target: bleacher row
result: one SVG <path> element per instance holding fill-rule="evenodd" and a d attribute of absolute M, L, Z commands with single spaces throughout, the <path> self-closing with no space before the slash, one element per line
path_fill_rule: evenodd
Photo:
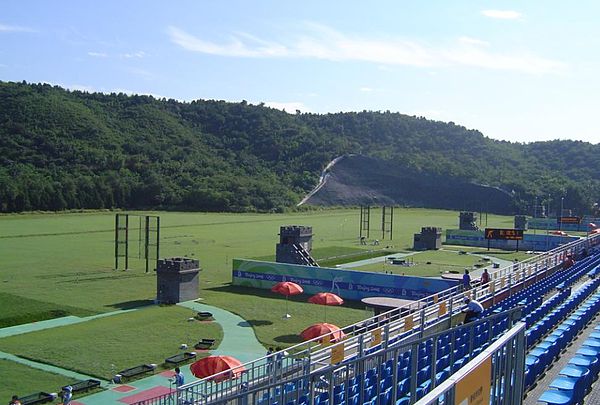
<path fill-rule="evenodd" d="M 483 315 L 492 317 L 437 336 L 419 345 L 416 361 L 412 361 L 412 351 L 408 350 L 379 366 L 375 365 L 363 373 L 354 373 L 352 377 L 345 376 L 340 378 L 333 377 L 333 388 L 324 383 L 314 395 L 313 405 L 392 405 L 410 404 L 411 388 L 415 388 L 416 401 L 427 394 L 434 385 L 439 385 L 498 338 L 509 326 L 508 316 L 502 316 L 504 312 L 519 306 L 523 307 L 524 321 L 531 326 L 528 330 L 529 341 L 535 342 L 570 313 L 598 287 L 600 279 L 592 281 L 572 295 L 570 286 L 600 264 L 600 255 L 595 255 L 583 259 L 570 268 L 553 274 L 528 287 L 487 309 Z M 298 381 L 294 383 L 288 383 L 273 392 L 264 393 L 256 403 L 260 405 L 310 405 L 311 401 L 303 388 L 309 387 L 307 382 Z M 550 357 L 536 363 L 533 355 L 527 357 L 526 386 L 530 386 L 546 367 Z M 556 339 L 554 334 L 539 343 L 541 349 Z M 558 288 L 563 289 L 549 299 L 543 302 L 543 296 Z M 566 339 L 571 334 L 557 328 L 556 336 L 565 335 L 559 339 Z M 411 386 L 411 375 L 416 375 L 416 383 Z M 576 312 L 573 316 L 580 316 L 579 322 L 586 318 Z M 597 353 L 600 357 L 600 333 Z M 410 373 L 415 365 L 417 373 Z"/>
<path fill-rule="evenodd" d="M 405 345 L 394 358 L 381 361 L 381 353 L 373 352 L 369 356 L 373 366 L 362 373 L 349 368 L 331 377 L 332 387 L 325 381 L 321 381 L 313 397 L 312 405 L 390 405 L 394 403 L 398 405 L 409 404 L 413 388 L 417 401 L 431 390 L 434 381 L 436 386 L 440 384 L 490 345 L 495 339 L 509 328 L 509 313 L 494 314 L 491 319 L 474 322 L 465 326 L 435 335 L 413 348 Z M 307 380 L 300 380 L 293 383 L 289 382 L 271 392 L 265 392 L 254 402 L 258 405 L 309 405 L 311 402 L 307 393 L 309 385 Z M 412 376 L 416 376 L 414 388 L 411 383 Z M 412 373 L 414 367 L 416 372 Z"/>
<path fill-rule="evenodd" d="M 600 370 L 600 325 L 596 327 L 597 332 L 593 332 L 574 356 L 569 359 L 567 365 L 560 370 L 558 377 L 554 379 L 540 397 L 539 402 L 555 405 L 566 405 L 582 403 L 586 394 L 591 390 L 592 384 L 597 377 Z M 584 288 L 596 292 L 582 304 L 571 316 L 561 323 L 551 335 L 548 342 L 542 342 L 537 356 L 531 354 L 527 357 L 534 361 L 530 368 L 537 367 L 542 368 L 537 363 L 543 362 L 539 357 L 545 356 L 550 358 L 557 357 L 560 353 L 592 319 L 600 309 L 600 294 L 596 290 L 600 284 L 600 280 L 595 280 Z M 588 291 L 582 291 L 581 295 L 587 294 Z"/>
<path fill-rule="evenodd" d="M 570 295 L 570 291 L 568 287 L 581 278 L 592 267 L 600 264 L 600 255 L 596 255 L 585 258 L 570 268 L 563 271 L 559 271 L 514 294 L 497 304 L 484 311 L 483 316 L 487 316 L 492 313 L 497 312 L 501 312 L 519 305 L 523 306 L 523 312 L 529 315 L 524 319 L 528 327 L 539 320 L 554 306 L 550 306 L 557 301 L 561 301 Z M 557 288 L 568 292 L 563 292 L 557 297 L 553 297 L 552 303 L 544 302 L 542 305 L 542 300 L 545 295 Z"/>
<path fill-rule="evenodd" d="M 558 316 L 561 319 L 553 325 L 558 325 L 550 334 L 546 336 L 538 343 L 534 345 L 527 355 L 526 362 L 525 383 L 526 387 L 531 387 L 537 378 L 558 358 L 560 354 L 567 346 L 586 325 L 596 313 L 597 307 L 590 307 L 587 299 L 600 285 L 600 279 L 596 279 L 587 283 L 553 311 L 553 314 Z M 584 304 L 580 305 L 585 300 Z"/>
<path fill-rule="evenodd" d="M 565 317 L 566 313 L 571 311 L 573 307 L 557 306 L 568 299 L 571 295 L 571 285 L 585 276 L 586 272 L 589 276 L 589 269 L 598 267 L 600 259 L 593 257 L 587 258 L 570 272 L 562 277 L 558 278 L 559 283 L 555 287 L 559 289 L 559 293 L 550 298 L 544 305 L 537 310 L 531 313 L 531 318 L 526 320 L 528 329 L 527 334 L 528 350 L 535 344 Z M 557 310 L 553 310 L 556 306 Z"/>

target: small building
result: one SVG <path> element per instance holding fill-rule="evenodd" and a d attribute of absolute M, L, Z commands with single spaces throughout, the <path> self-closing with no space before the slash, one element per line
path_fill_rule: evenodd
<path fill-rule="evenodd" d="M 157 260 L 157 302 L 163 304 L 174 304 L 180 302 L 192 300 L 199 298 L 199 270 L 200 272 L 199 260 L 182 257 L 173 257 L 175 258 L 161 259 Z"/>
<path fill-rule="evenodd" d="M 424 250 L 436 250 L 440 249 L 442 245 L 442 241 L 441 237 L 442 233 L 442 228 L 438 227 L 423 227 L 420 233 L 414 235 L 413 246 L 413 250 L 421 251 Z"/>
<path fill-rule="evenodd" d="M 479 230 L 477 223 L 477 214 L 474 212 L 460 212 L 459 217 L 459 230 L 472 230 L 476 231 Z"/>
<path fill-rule="evenodd" d="M 528 219 L 526 215 L 515 215 L 514 218 L 514 227 L 515 229 L 526 230 L 528 229 Z"/>
<path fill-rule="evenodd" d="M 314 266 L 319 266 L 311 256 L 312 248 L 312 236 L 313 238 L 312 227 L 307 226 L 292 225 L 280 227 L 280 240 L 276 247 L 276 262 Z"/>

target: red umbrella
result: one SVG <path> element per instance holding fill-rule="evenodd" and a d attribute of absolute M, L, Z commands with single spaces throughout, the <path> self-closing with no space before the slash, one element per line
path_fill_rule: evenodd
<path fill-rule="evenodd" d="M 288 312 L 288 297 L 291 295 L 297 295 L 303 293 L 303 288 L 298 284 L 291 282 L 288 281 L 284 282 L 280 282 L 274 285 L 270 290 L 274 292 L 286 296 L 286 313 L 284 318 L 289 318 L 291 317 Z"/>
<path fill-rule="evenodd" d="M 341 305 L 345 302 L 343 299 L 335 294 L 328 292 L 322 292 L 310 297 L 308 301 L 315 304 L 327 306 L 332 305 Z M 326 307 L 325 309 L 325 321 L 326 319 Z"/>
<path fill-rule="evenodd" d="M 333 293 L 327 292 L 322 292 L 310 297 L 308 301 L 315 304 L 322 305 L 341 305 L 345 302 L 342 298 Z"/>
<path fill-rule="evenodd" d="M 332 324 L 326 323 L 318 323 L 309 327 L 302 331 L 300 335 L 304 340 L 308 340 L 325 335 L 330 335 L 330 341 L 333 342 L 338 341 L 344 338 L 345 336 L 344 332 L 337 326 Z M 319 340 L 320 343 L 323 340 Z"/>
<path fill-rule="evenodd" d="M 287 281 L 283 281 L 285 282 L 280 282 L 274 285 L 271 289 L 271 291 L 287 296 L 293 295 L 297 295 L 303 293 L 303 288 L 299 285 L 293 282 Z"/>
<path fill-rule="evenodd" d="M 208 356 L 195 362 L 190 366 L 190 370 L 195 377 L 200 378 L 206 378 L 225 371 L 230 371 L 209 379 L 210 381 L 219 382 L 232 378 L 238 377 L 245 369 L 240 361 L 230 356 Z"/>

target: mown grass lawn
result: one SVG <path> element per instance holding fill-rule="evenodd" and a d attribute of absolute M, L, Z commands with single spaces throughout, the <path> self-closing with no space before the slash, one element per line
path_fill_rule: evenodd
<path fill-rule="evenodd" d="M 380 240 L 379 248 L 397 252 L 411 250 L 413 235 L 424 226 L 458 227 L 458 213 L 453 211 L 395 208 L 393 240 L 383 239 L 379 229 L 380 210 L 372 208 L 370 245 L 359 245 L 359 209 L 319 210 L 286 214 L 234 214 L 210 213 L 141 212 L 161 216 L 161 257 L 186 256 L 200 259 L 201 264 L 200 283 L 202 302 L 237 313 L 252 324 L 259 340 L 266 346 L 289 346 L 299 341 L 298 333 L 311 323 L 325 321 L 325 308 L 306 303 L 307 296 L 291 297 L 289 304 L 290 320 L 280 319 L 285 312 L 285 299 L 269 292 L 235 288 L 230 285 L 232 258 L 273 257 L 280 225 L 312 225 L 314 234 L 313 245 L 315 256 L 321 259 L 339 255 L 358 254 L 377 248 L 371 243 L 375 238 Z M 0 215 L 0 256 L 2 260 L 0 279 L 0 321 L 12 323 L 28 322 L 66 315 L 82 316 L 151 304 L 156 296 L 156 273 L 145 273 L 143 261 L 131 257 L 129 271 L 114 271 L 114 212 Z M 186 334 L 193 326 L 184 322 L 187 316 L 171 315 L 182 308 L 169 307 L 142 310 L 125 315 L 0 340 L 1 350 L 107 378 L 115 371 L 147 362 L 160 363 L 167 357 L 178 352 L 179 344 L 203 337 L 220 336 L 218 325 L 202 324 L 203 331 Z M 344 326 L 368 317 L 360 303 L 348 303 L 341 307 L 327 307 L 327 321 Z M 512 217 L 488 216 L 489 227 L 511 227 Z M 18 392 L 31 391 L 33 386 L 25 380 Z M 158 316 L 136 319 L 155 311 Z M 132 241 L 132 255 L 136 254 L 136 242 Z"/>
<path fill-rule="evenodd" d="M 75 382 L 74 380 L 67 377 L 36 369 L 8 360 L 0 359 L 1 380 L 0 387 L 0 397 L 4 403 L 8 403 L 13 394 L 21 397 L 38 392 L 50 392 L 59 393 L 62 386 Z"/>
<path fill-rule="evenodd" d="M 217 306 L 237 314 L 251 323 L 259 341 L 267 347 L 288 347 L 302 341 L 298 333 L 314 323 L 325 322 L 331 323 L 341 327 L 349 325 L 371 316 L 360 303 L 348 301 L 342 306 L 326 307 L 306 302 L 310 296 L 305 294 L 289 297 L 288 306 L 291 318 L 287 319 L 281 318 L 286 312 L 286 305 L 284 297 L 266 290 L 245 288 L 236 286 L 227 286 L 205 291 L 206 300 Z M 236 300 L 229 297 L 238 295 L 244 297 Z"/>
<path fill-rule="evenodd" d="M 33 360 L 54 365 L 109 380 L 117 371 L 143 364 L 153 363 L 161 365 L 166 357 L 180 353 L 179 345 L 185 343 L 192 348 L 195 343 L 202 338 L 213 338 L 220 342 L 223 336 L 220 326 L 214 322 L 187 321 L 196 314 L 192 310 L 175 306 L 161 307 L 156 306 L 106 317 L 77 324 L 14 336 L 0 339 L 0 350 Z"/>
<path fill-rule="evenodd" d="M 383 262 L 352 268 L 355 270 L 379 272 L 391 272 L 394 274 L 399 274 L 425 276 L 439 276 L 442 272 L 449 271 L 461 271 L 465 268 L 470 267 L 479 262 L 480 258 L 476 256 L 468 255 L 459 255 L 458 252 L 440 250 L 436 251 L 432 251 L 416 252 L 404 259 L 411 265 L 395 265 Z"/>
<path fill-rule="evenodd" d="M 69 315 L 82 316 L 92 315 L 93 311 L 85 310 L 80 308 L 63 305 L 44 302 L 37 300 L 23 297 L 5 292 L 0 294 L 0 308 L 2 308 L 2 313 L 0 317 L 0 328 L 22 324 L 56 318 Z"/>
<path fill-rule="evenodd" d="M 0 248 L 3 261 L 0 291 L 50 304 L 77 308 L 88 311 L 105 312 L 150 302 L 156 296 L 156 278 L 154 272 L 145 273 L 142 261 L 132 258 L 130 262 L 131 271 L 114 271 L 114 213 L 108 212 L 87 213 L 7 215 L 0 216 Z M 243 258 L 273 255 L 278 238 L 279 226 L 292 224 L 313 226 L 313 247 L 318 257 L 329 257 L 344 252 L 373 249 L 359 244 L 359 217 L 357 209 L 341 209 L 279 214 L 244 214 L 152 212 L 161 216 L 161 257 L 184 256 L 199 258 L 201 265 L 200 283 L 202 290 L 225 285 L 231 282 L 231 260 L 236 257 Z M 396 208 L 393 240 L 383 240 L 377 228 L 381 210 L 373 209 L 371 215 L 371 239 L 380 238 L 382 248 L 389 246 L 389 250 L 403 251 L 412 248 L 412 235 L 423 226 L 440 226 L 444 228 L 457 228 L 459 214 L 453 211 Z M 488 220 L 489 226 L 506 227 L 513 218 L 489 215 Z"/>

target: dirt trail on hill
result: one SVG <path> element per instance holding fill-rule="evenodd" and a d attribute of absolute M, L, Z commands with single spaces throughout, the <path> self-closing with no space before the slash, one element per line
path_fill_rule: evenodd
<path fill-rule="evenodd" d="M 332 160 L 322 172 L 319 183 L 298 205 L 308 204 L 322 206 L 347 206 L 368 205 L 375 206 L 390 205 L 492 212 L 502 214 L 510 214 L 514 212 L 513 196 L 509 193 L 494 187 L 476 184 L 460 178 L 412 169 L 400 162 L 390 161 L 358 155 L 343 155 Z"/>

